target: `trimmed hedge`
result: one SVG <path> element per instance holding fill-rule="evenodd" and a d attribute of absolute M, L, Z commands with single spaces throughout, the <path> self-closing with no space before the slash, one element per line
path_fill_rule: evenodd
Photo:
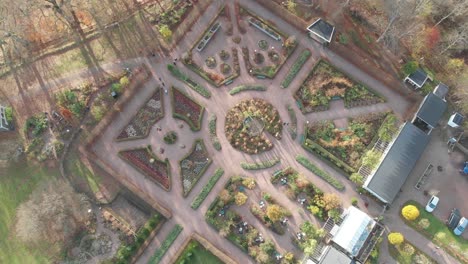
<path fill-rule="evenodd" d="M 197 83 L 192 80 L 175 66 L 171 64 L 168 64 L 167 67 L 173 76 L 187 84 L 193 90 L 201 95 L 206 98 L 210 98 L 211 96 L 211 92 Z"/>
<path fill-rule="evenodd" d="M 269 160 L 264 161 L 259 163 L 249 163 L 243 162 L 241 163 L 241 167 L 246 170 L 257 170 L 269 168 L 274 166 L 279 163 L 280 163 L 280 160 L 277 156 L 276 158 Z"/>
<path fill-rule="evenodd" d="M 117 251 L 115 262 L 119 264 L 120 263 L 127 263 L 134 255 L 149 236 L 151 233 L 158 225 L 162 221 L 164 221 L 164 217 L 157 213 L 148 220 L 144 226 L 139 229 L 136 235 L 134 242 L 130 244 L 122 243 Z"/>
<path fill-rule="evenodd" d="M 236 87 L 235 87 L 229 91 L 230 96 L 231 95 L 234 95 L 243 91 L 251 90 L 256 91 L 266 91 L 267 89 L 265 86 L 261 85 L 241 85 Z"/>
<path fill-rule="evenodd" d="M 191 208 L 195 210 L 199 208 L 200 204 L 201 205 L 208 195 L 217 182 L 221 177 L 224 173 L 224 170 L 221 168 L 217 168 L 213 176 L 210 178 L 208 182 L 203 188 L 193 201 L 191 205 Z"/>
<path fill-rule="evenodd" d="M 222 147 L 217 136 L 216 129 L 216 122 L 217 118 L 214 114 L 210 116 L 209 121 L 209 128 L 210 138 L 212 142 L 214 148 L 219 151 L 223 148 Z"/>
<path fill-rule="evenodd" d="M 177 224 L 170 232 L 162 243 L 160 248 L 156 250 L 154 254 L 151 258 L 149 262 L 149 263 L 154 264 L 160 263 L 160 262 L 167 251 L 176 239 L 181 232 L 182 232 L 183 228 L 181 225 Z"/>
<path fill-rule="evenodd" d="M 289 130 L 290 133 L 293 140 L 295 140 L 297 137 L 297 119 L 296 114 L 293 108 L 288 104 L 286 107 L 288 111 L 289 117 L 292 123 L 288 130 Z"/>
<path fill-rule="evenodd" d="M 336 179 L 335 178 L 324 171 L 323 171 L 313 164 L 305 157 L 301 155 L 297 155 L 296 157 L 296 161 L 298 162 L 310 171 L 323 179 L 331 185 L 338 190 L 344 190 L 344 186 L 343 183 Z"/>
<path fill-rule="evenodd" d="M 328 162 L 339 170 L 343 171 L 346 175 L 348 179 L 351 174 L 356 172 L 356 169 L 355 169 L 339 159 L 334 155 L 324 148 L 310 139 L 306 139 L 304 143 L 303 145 L 302 143 L 303 148 L 312 153 L 317 155 L 324 160 Z"/>
<path fill-rule="evenodd" d="M 311 56 L 311 52 L 307 49 L 303 51 L 302 52 L 298 58 L 294 63 L 287 74 L 285 78 L 282 82 L 281 84 L 281 88 L 287 88 L 301 69 L 305 63 L 310 57 Z"/>

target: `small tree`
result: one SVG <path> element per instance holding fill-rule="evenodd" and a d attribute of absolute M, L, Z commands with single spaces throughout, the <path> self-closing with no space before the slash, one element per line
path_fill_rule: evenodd
<path fill-rule="evenodd" d="M 252 178 L 246 178 L 242 181 L 242 185 L 243 185 L 247 188 L 251 190 L 255 188 L 256 184 L 255 180 Z"/>
<path fill-rule="evenodd" d="M 401 212 L 403 216 L 406 220 L 412 221 L 418 218 L 420 214 L 420 213 L 417 207 L 413 205 L 408 205 L 404 207 L 403 206 L 402 212 Z"/>
<path fill-rule="evenodd" d="M 159 30 L 159 31 L 165 40 L 168 41 L 172 38 L 172 32 L 168 26 L 166 25 L 162 25 Z"/>
<path fill-rule="evenodd" d="M 219 196 L 221 201 L 222 201 L 226 204 L 230 202 L 231 202 L 232 197 L 228 190 L 224 189 L 220 192 Z"/>
<path fill-rule="evenodd" d="M 272 222 L 276 222 L 278 221 L 285 215 L 284 212 L 283 208 L 281 206 L 274 204 L 272 205 L 268 205 L 266 212 L 266 214 L 268 217 Z"/>
<path fill-rule="evenodd" d="M 235 196 L 235 201 L 236 205 L 240 206 L 246 203 L 246 202 L 248 198 L 248 196 L 241 192 L 238 192 Z"/>
<path fill-rule="evenodd" d="M 349 179 L 357 185 L 360 186 L 362 186 L 364 180 L 362 175 L 359 173 L 355 173 L 351 174 L 351 175 Z"/>
<path fill-rule="evenodd" d="M 338 195 L 337 195 L 334 193 L 325 193 L 323 197 L 324 205 L 324 209 L 328 211 L 333 209 L 337 209 L 341 207 L 341 200 Z"/>
<path fill-rule="evenodd" d="M 374 169 L 377 165 L 380 159 L 381 154 L 378 152 L 374 150 L 368 150 L 363 158 L 362 164 L 372 169 Z"/>
<path fill-rule="evenodd" d="M 387 236 L 388 240 L 392 245 L 398 245 L 404 242 L 404 237 L 401 233 L 395 232 L 391 233 Z"/>

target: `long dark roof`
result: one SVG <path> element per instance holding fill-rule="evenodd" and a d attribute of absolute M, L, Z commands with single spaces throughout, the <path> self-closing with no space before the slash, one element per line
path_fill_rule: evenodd
<path fill-rule="evenodd" d="M 369 182 L 363 186 L 370 191 L 385 203 L 392 203 L 412 170 L 427 146 L 430 136 L 428 135 L 411 123 L 407 122 L 404 126 L 379 167 Z"/>
<path fill-rule="evenodd" d="M 330 42 L 334 31 L 334 26 L 333 26 L 327 22 L 320 18 L 319 19 L 309 26 L 307 29 L 312 32 L 320 36 L 324 39 Z"/>
<path fill-rule="evenodd" d="M 423 70 L 421 69 L 417 69 L 417 70 L 409 75 L 408 78 L 420 87 L 422 87 L 427 79 L 428 77 L 427 73 Z"/>
<path fill-rule="evenodd" d="M 423 120 L 432 127 L 436 127 L 437 124 L 447 108 L 447 104 L 444 100 L 437 96 L 433 93 L 429 93 L 424 99 L 416 115 L 418 117 Z"/>

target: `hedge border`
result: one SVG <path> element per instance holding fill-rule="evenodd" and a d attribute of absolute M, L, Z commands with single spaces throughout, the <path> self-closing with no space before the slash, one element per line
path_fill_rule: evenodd
<path fill-rule="evenodd" d="M 257 163 L 258 162 L 253 163 L 241 162 L 241 167 L 245 170 L 258 170 L 270 168 L 280 163 L 280 159 L 277 157 L 275 157 L 275 158 Z"/>
<path fill-rule="evenodd" d="M 309 161 L 306 157 L 301 155 L 297 155 L 295 160 L 307 169 L 321 178 L 338 190 L 341 191 L 345 189 L 345 187 L 342 182 L 332 176 L 326 172 L 320 169 Z"/>
<path fill-rule="evenodd" d="M 165 238 L 163 242 L 161 244 L 160 248 L 158 248 L 150 259 L 148 263 L 155 264 L 160 263 L 163 257 L 167 251 L 177 238 L 182 231 L 183 229 L 182 225 L 176 224 L 172 230 L 170 232 Z"/>
<path fill-rule="evenodd" d="M 312 53 L 311 53 L 309 49 L 304 49 L 289 70 L 284 79 L 281 83 L 280 87 L 283 88 L 288 88 L 291 83 L 311 56 Z"/>
<path fill-rule="evenodd" d="M 266 91 L 267 89 L 264 85 L 248 84 L 246 85 L 242 85 L 232 88 L 229 92 L 229 93 L 231 96 L 242 92 L 245 91 Z"/>
<path fill-rule="evenodd" d="M 208 99 L 211 98 L 211 92 L 201 85 L 188 77 L 188 76 L 177 67 L 171 64 L 167 64 L 167 68 L 170 73 L 176 78 L 180 80 L 186 84 L 193 90 L 202 96 Z M 188 82 L 188 80 L 192 80 L 191 81 L 196 84 L 194 86 L 192 83 Z"/>
<path fill-rule="evenodd" d="M 214 148 L 218 151 L 221 151 L 222 147 L 222 146 L 217 135 L 216 129 L 217 121 L 217 116 L 214 114 L 212 114 L 209 118 L 208 127 L 210 135 L 210 139 Z"/>
<path fill-rule="evenodd" d="M 224 173 L 224 169 L 218 167 L 207 183 L 202 189 L 198 195 L 196 196 L 191 205 L 191 209 L 197 210 L 207 197 L 218 181 L 223 175 Z"/>

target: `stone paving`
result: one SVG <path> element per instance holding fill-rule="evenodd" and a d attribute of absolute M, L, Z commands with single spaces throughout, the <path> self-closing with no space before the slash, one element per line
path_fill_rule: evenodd
<path fill-rule="evenodd" d="M 146 193 L 152 199 L 172 211 L 172 218 L 164 225 L 155 239 L 137 262 L 146 264 L 155 250 L 175 224 L 182 224 L 184 230 L 163 258 L 162 263 L 169 263 L 183 242 L 194 232 L 200 234 L 239 263 L 253 263 L 252 259 L 231 243 L 222 237 L 205 222 L 204 215 L 209 205 L 220 191 L 229 177 L 236 174 L 242 174 L 255 177 L 261 190 L 271 193 L 282 204 L 291 209 L 293 215 L 289 232 L 294 232 L 296 226 L 306 220 L 320 224 L 315 218 L 306 213 L 295 203 L 287 198 L 268 180 L 275 169 L 251 172 L 244 171 L 239 167 L 242 161 L 257 161 L 277 156 L 281 157 L 281 167 L 292 166 L 325 192 L 337 192 L 334 188 L 320 178 L 305 169 L 294 160 L 295 154 L 306 155 L 314 164 L 343 181 L 346 190 L 340 193 L 345 207 L 350 206 L 351 197 L 358 197 L 360 206 L 364 204 L 353 184 L 320 160 L 303 150 L 297 140 L 292 140 L 286 129 L 283 130 L 283 138 L 279 141 L 273 141 L 274 147 L 271 151 L 258 155 L 248 155 L 235 150 L 231 147 L 224 134 L 224 117 L 228 110 L 242 100 L 254 97 L 267 100 L 275 106 L 284 122 L 290 122 L 285 105 L 294 106 L 298 120 L 298 133 L 302 132 L 306 121 L 334 120 L 391 110 L 402 116 L 409 106 L 406 100 L 360 70 L 308 38 L 303 32 L 299 32 L 252 1 L 239 1 L 260 16 L 274 20 L 280 29 L 298 37 L 299 46 L 280 71 L 274 80 L 262 80 L 254 79 L 246 73 L 242 56 L 239 56 L 242 74 L 229 87 L 249 83 L 263 84 L 269 88 L 267 92 L 245 92 L 232 96 L 228 95 L 226 86 L 215 89 L 203 79 L 186 68 L 181 67 L 192 79 L 210 89 L 213 95 L 210 99 L 203 98 L 170 75 L 166 68 L 166 62 L 172 63 L 173 58 L 178 58 L 206 28 L 209 22 L 224 1 L 215 1 L 208 9 L 205 16 L 201 17 L 177 48 L 172 54 L 172 58 L 159 58 L 145 61 L 150 67 L 155 78 L 150 80 L 128 103 L 126 107 L 104 132 L 93 148 L 98 156 L 117 171 L 119 175 L 113 175 L 126 183 L 130 183 L 140 191 Z M 328 111 L 302 115 L 295 105 L 292 95 L 306 77 L 312 67 L 320 58 L 325 58 L 348 75 L 374 89 L 386 98 L 386 103 L 348 109 L 335 102 Z M 158 78 L 162 78 L 166 86 L 173 85 L 180 87 L 206 107 L 207 113 L 204 115 L 201 132 L 191 132 L 185 122 L 183 128 L 178 127 L 183 121 L 172 119 L 169 96 L 165 95 L 165 118 L 156 124 L 162 131 L 152 129 L 149 138 L 122 142 L 114 142 L 115 137 L 159 84 Z M 177 145 L 164 145 L 165 152 L 158 156 L 171 160 L 172 190 L 167 192 L 145 178 L 137 171 L 117 156 L 118 150 L 145 146 L 149 144 L 155 149 L 163 145 L 162 135 L 172 130 L 179 134 Z M 178 161 L 190 148 L 181 149 L 180 144 L 191 146 L 196 138 L 202 138 L 206 144 L 213 163 L 188 196 L 183 199 L 181 180 L 178 174 Z M 299 253 L 291 244 L 289 235 L 278 236 L 259 223 L 249 211 L 242 214 L 248 222 L 253 224 L 264 236 L 273 240 L 283 252 L 288 251 Z M 189 207 L 191 203 L 217 167 L 223 167 L 226 172 L 199 209 L 195 211 Z M 312 56 L 300 72 L 288 89 L 282 89 L 278 86 L 303 48 L 309 48 L 312 52 Z M 217 133 L 223 148 L 221 152 L 214 150 L 211 144 L 207 130 L 208 118 L 213 113 L 218 116 Z M 381 207 L 367 198 L 370 207 L 362 209 L 373 215 L 379 215 Z M 231 3 L 231 17 L 235 19 Z M 238 33 L 234 22 L 234 36 Z"/>

